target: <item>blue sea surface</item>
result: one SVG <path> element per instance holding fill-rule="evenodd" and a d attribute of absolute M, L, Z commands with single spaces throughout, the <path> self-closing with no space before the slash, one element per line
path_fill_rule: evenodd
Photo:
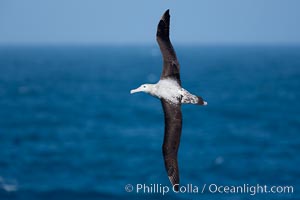
<path fill-rule="evenodd" d="M 300 46 L 175 46 L 181 66 L 182 86 L 191 92 L 201 96 L 208 102 L 208 106 L 182 105 L 183 127 L 178 157 L 180 170 L 181 185 L 186 186 L 190 184 L 199 187 L 199 194 L 184 192 L 177 194 L 171 191 L 167 194 L 140 192 L 126 192 L 124 188 L 126 184 L 145 184 L 149 186 L 156 184 L 171 187 L 165 169 L 161 149 L 164 131 L 164 119 L 160 101 L 146 94 L 138 94 L 130 95 L 129 91 L 143 83 L 154 83 L 159 80 L 162 67 L 162 61 L 159 48 L 155 46 L 0 46 L 0 200 L 30 200 L 43 199 L 67 200 L 136 199 L 219 199 L 233 200 L 256 199 L 300 199 L 300 105 Z M 293 186 L 293 193 L 269 193 L 252 195 L 248 193 L 224 194 L 201 191 L 204 184 L 235 186 L 242 185 Z"/>

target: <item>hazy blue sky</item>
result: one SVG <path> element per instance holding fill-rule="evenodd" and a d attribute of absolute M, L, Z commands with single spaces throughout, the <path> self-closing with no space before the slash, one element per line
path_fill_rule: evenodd
<path fill-rule="evenodd" d="M 157 23 L 164 11 L 169 7 L 171 14 L 171 35 L 173 42 L 180 43 L 207 44 L 232 43 L 236 44 L 247 43 L 267 43 L 276 44 L 280 43 L 300 44 L 300 0 L 180 0 L 98 0 L 4 0 L 0 0 L 0 43 L 90 43 L 94 44 L 111 43 L 117 44 L 132 43 L 154 43 Z"/>

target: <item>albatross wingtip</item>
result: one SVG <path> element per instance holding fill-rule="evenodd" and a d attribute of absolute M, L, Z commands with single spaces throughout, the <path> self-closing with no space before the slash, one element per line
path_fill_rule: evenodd
<path fill-rule="evenodd" d="M 166 15 L 170 16 L 170 10 L 168 8 L 165 12 L 165 16 Z"/>
<path fill-rule="evenodd" d="M 170 17 L 169 10 L 168 8 L 164 13 L 162 17 L 163 20 Z"/>

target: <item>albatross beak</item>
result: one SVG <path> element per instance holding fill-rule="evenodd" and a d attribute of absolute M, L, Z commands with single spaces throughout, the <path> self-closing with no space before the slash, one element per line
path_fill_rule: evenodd
<path fill-rule="evenodd" d="M 137 93 L 135 92 L 140 92 L 139 88 L 135 89 L 134 89 L 130 91 L 130 94 Z"/>

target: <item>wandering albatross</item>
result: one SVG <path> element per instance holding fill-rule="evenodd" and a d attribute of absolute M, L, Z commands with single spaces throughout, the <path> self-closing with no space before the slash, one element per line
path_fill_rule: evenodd
<path fill-rule="evenodd" d="M 179 185 L 179 173 L 177 156 L 182 128 L 182 119 L 181 104 L 185 104 L 208 105 L 201 97 L 192 94 L 183 88 L 181 87 L 180 72 L 180 66 L 169 37 L 169 29 L 170 19 L 169 10 L 166 10 L 158 24 L 156 38 L 160 48 L 163 58 L 163 70 L 159 81 L 155 84 L 144 84 L 137 88 L 130 91 L 131 94 L 138 92 L 144 92 L 160 99 L 161 101 L 164 112 L 165 128 L 164 139 L 162 148 L 166 171 L 167 171 L 168 177 L 173 186 L 175 191 L 178 191 Z"/>

